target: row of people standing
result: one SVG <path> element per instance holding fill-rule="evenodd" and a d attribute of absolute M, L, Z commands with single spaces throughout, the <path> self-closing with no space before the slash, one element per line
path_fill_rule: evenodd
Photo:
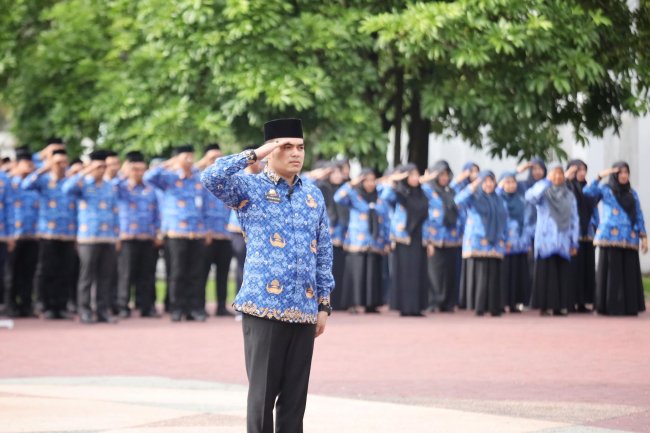
<path fill-rule="evenodd" d="M 589 305 L 601 314 L 633 315 L 645 310 L 638 251 L 647 252 L 647 240 L 643 217 L 637 193 L 630 186 L 628 164 L 621 162 L 602 172 L 590 185 L 586 181 L 587 167 L 583 161 L 573 160 L 565 167 L 555 164 L 547 168 L 543 161 L 536 159 L 500 176 L 469 163 L 455 179 L 446 161 L 439 161 L 422 176 L 414 165 L 406 165 L 381 178 L 368 169 L 352 181 L 342 182 L 340 168 L 333 165 L 312 172 L 328 203 L 333 241 L 339 243 L 339 259 L 333 263 L 340 293 L 333 297 L 333 307 L 355 311 L 361 306 L 371 313 L 385 302 L 405 316 L 420 316 L 427 310 L 454 311 L 456 307 L 473 309 L 479 316 L 488 313 L 496 316 L 505 311 L 518 312 L 527 307 L 540 310 L 543 315 L 564 315 L 574 311 L 589 311 Z M 528 179 L 518 180 L 518 174 L 528 171 Z M 600 249 L 597 271 L 595 256 L 596 246 Z M 349 211 L 343 219 L 340 207 Z M 602 201 L 602 215 L 597 209 Z"/>
<path fill-rule="evenodd" d="M 122 168 L 117 154 L 101 150 L 90 153 L 87 165 L 77 161 L 69 162 L 63 141 L 52 138 L 41 152 L 33 154 L 24 148 L 18 149 L 16 159 L 0 175 L 1 210 L 0 215 L 0 261 L 0 269 L 6 269 L 7 275 L 3 298 L 6 312 L 15 317 L 32 317 L 36 311 L 42 311 L 45 318 L 68 318 L 73 310 L 78 312 L 81 323 L 114 322 L 113 314 L 129 318 L 132 292 L 135 292 L 135 306 L 144 317 L 156 317 L 156 266 L 160 253 L 166 260 L 168 307 L 172 320 L 206 320 L 205 289 L 211 265 L 216 263 L 217 315 L 231 315 L 226 306 L 228 275 L 233 254 L 238 260 L 240 275 L 245 255 L 245 246 L 234 212 L 202 187 L 198 174 L 221 155 L 218 145 L 209 145 L 202 160 L 194 163 L 194 149 L 190 146 L 180 146 L 174 150 L 174 157 L 149 170 L 141 152 L 130 152 Z M 259 171 L 257 165 L 248 168 Z"/>

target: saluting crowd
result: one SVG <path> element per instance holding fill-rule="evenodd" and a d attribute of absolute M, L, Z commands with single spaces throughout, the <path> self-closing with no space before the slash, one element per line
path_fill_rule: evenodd
<path fill-rule="evenodd" d="M 635 315 L 645 310 L 639 251 L 647 252 L 647 237 L 639 197 L 629 183 L 630 167 L 622 161 L 587 181 L 587 165 L 579 160 L 547 167 L 541 159 L 535 159 L 499 176 L 468 162 L 455 177 L 448 163 L 440 161 L 421 174 L 415 165 L 404 165 L 382 175 L 366 167 L 352 180 L 348 160 L 319 161 L 299 178 L 317 186 L 324 196 L 333 248 L 333 273 L 336 284 L 330 300 L 333 309 L 375 314 L 385 304 L 405 316 L 423 316 L 427 312 L 469 309 L 483 316 L 537 309 L 545 316 L 591 311 L 609 315 Z M 76 314 L 82 323 L 109 322 L 130 317 L 134 308 L 142 317 L 160 317 L 156 304 L 156 263 L 164 261 L 166 291 L 165 308 L 172 321 L 207 320 L 205 288 L 213 264 L 215 268 L 217 315 L 232 315 L 226 303 L 230 261 L 237 260 L 236 287 L 243 285 L 246 235 L 239 224 L 236 211 L 207 190 L 201 182 L 201 173 L 223 155 L 218 144 L 207 145 L 198 159 L 196 149 L 189 145 L 175 147 L 172 158 L 148 163 L 141 152 L 127 152 L 124 163 L 112 150 L 94 150 L 85 161 L 69 160 L 63 140 L 54 137 L 34 155 L 26 148 L 17 148 L 15 159 L 4 161 L 0 173 L 0 269 L 5 313 L 14 317 L 72 318 Z M 266 173 L 263 161 L 255 161 L 244 170 L 251 174 Z M 287 240 L 279 235 L 268 240 L 273 247 L 283 248 Z M 270 294 L 283 288 L 266 286 Z M 271 189 L 265 200 L 276 200 Z"/>

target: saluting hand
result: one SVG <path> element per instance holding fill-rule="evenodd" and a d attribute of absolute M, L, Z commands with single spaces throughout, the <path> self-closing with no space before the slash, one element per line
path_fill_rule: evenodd
<path fill-rule="evenodd" d="M 566 178 L 571 180 L 574 179 L 578 168 L 576 165 L 572 165 L 567 171 L 566 169 L 565 176 Z"/>
<path fill-rule="evenodd" d="M 599 174 L 599 176 L 601 179 L 611 175 L 619 172 L 619 168 L 607 168 L 609 169 L 602 170 Z"/>
<path fill-rule="evenodd" d="M 257 149 L 255 151 L 258 161 L 263 159 L 271 153 L 276 149 L 286 144 L 291 144 L 291 139 L 285 139 L 279 140 L 270 140 L 265 143 Z"/>
<path fill-rule="evenodd" d="M 363 176 L 358 176 L 350 181 L 349 182 L 352 187 L 356 186 L 363 182 L 365 180 L 366 176 L 362 175 Z"/>

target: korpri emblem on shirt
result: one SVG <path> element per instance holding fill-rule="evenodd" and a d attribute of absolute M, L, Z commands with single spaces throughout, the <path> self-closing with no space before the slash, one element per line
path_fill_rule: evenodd
<path fill-rule="evenodd" d="M 270 189 L 265 195 L 265 199 L 270 202 L 275 203 L 280 203 L 281 200 L 279 195 L 278 194 L 275 189 Z"/>

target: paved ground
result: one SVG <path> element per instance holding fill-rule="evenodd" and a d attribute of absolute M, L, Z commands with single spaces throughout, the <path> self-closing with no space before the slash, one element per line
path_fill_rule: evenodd
<path fill-rule="evenodd" d="M 333 314 L 325 335 L 317 340 L 306 423 L 308 432 L 492 432 L 597 433 L 626 431 L 650 433 L 650 314 L 634 318 L 609 318 L 586 315 L 563 317 L 540 317 L 534 313 L 481 319 L 464 312 L 451 315 L 434 315 L 424 318 L 399 318 L 396 314 L 364 315 Z M 186 433 L 243 431 L 246 379 L 243 364 L 241 325 L 231 319 L 211 319 L 206 323 L 171 323 L 166 319 L 129 319 L 118 324 L 85 326 L 72 322 L 17 321 L 15 330 L 0 330 L 0 432 L 99 432 Z"/>

